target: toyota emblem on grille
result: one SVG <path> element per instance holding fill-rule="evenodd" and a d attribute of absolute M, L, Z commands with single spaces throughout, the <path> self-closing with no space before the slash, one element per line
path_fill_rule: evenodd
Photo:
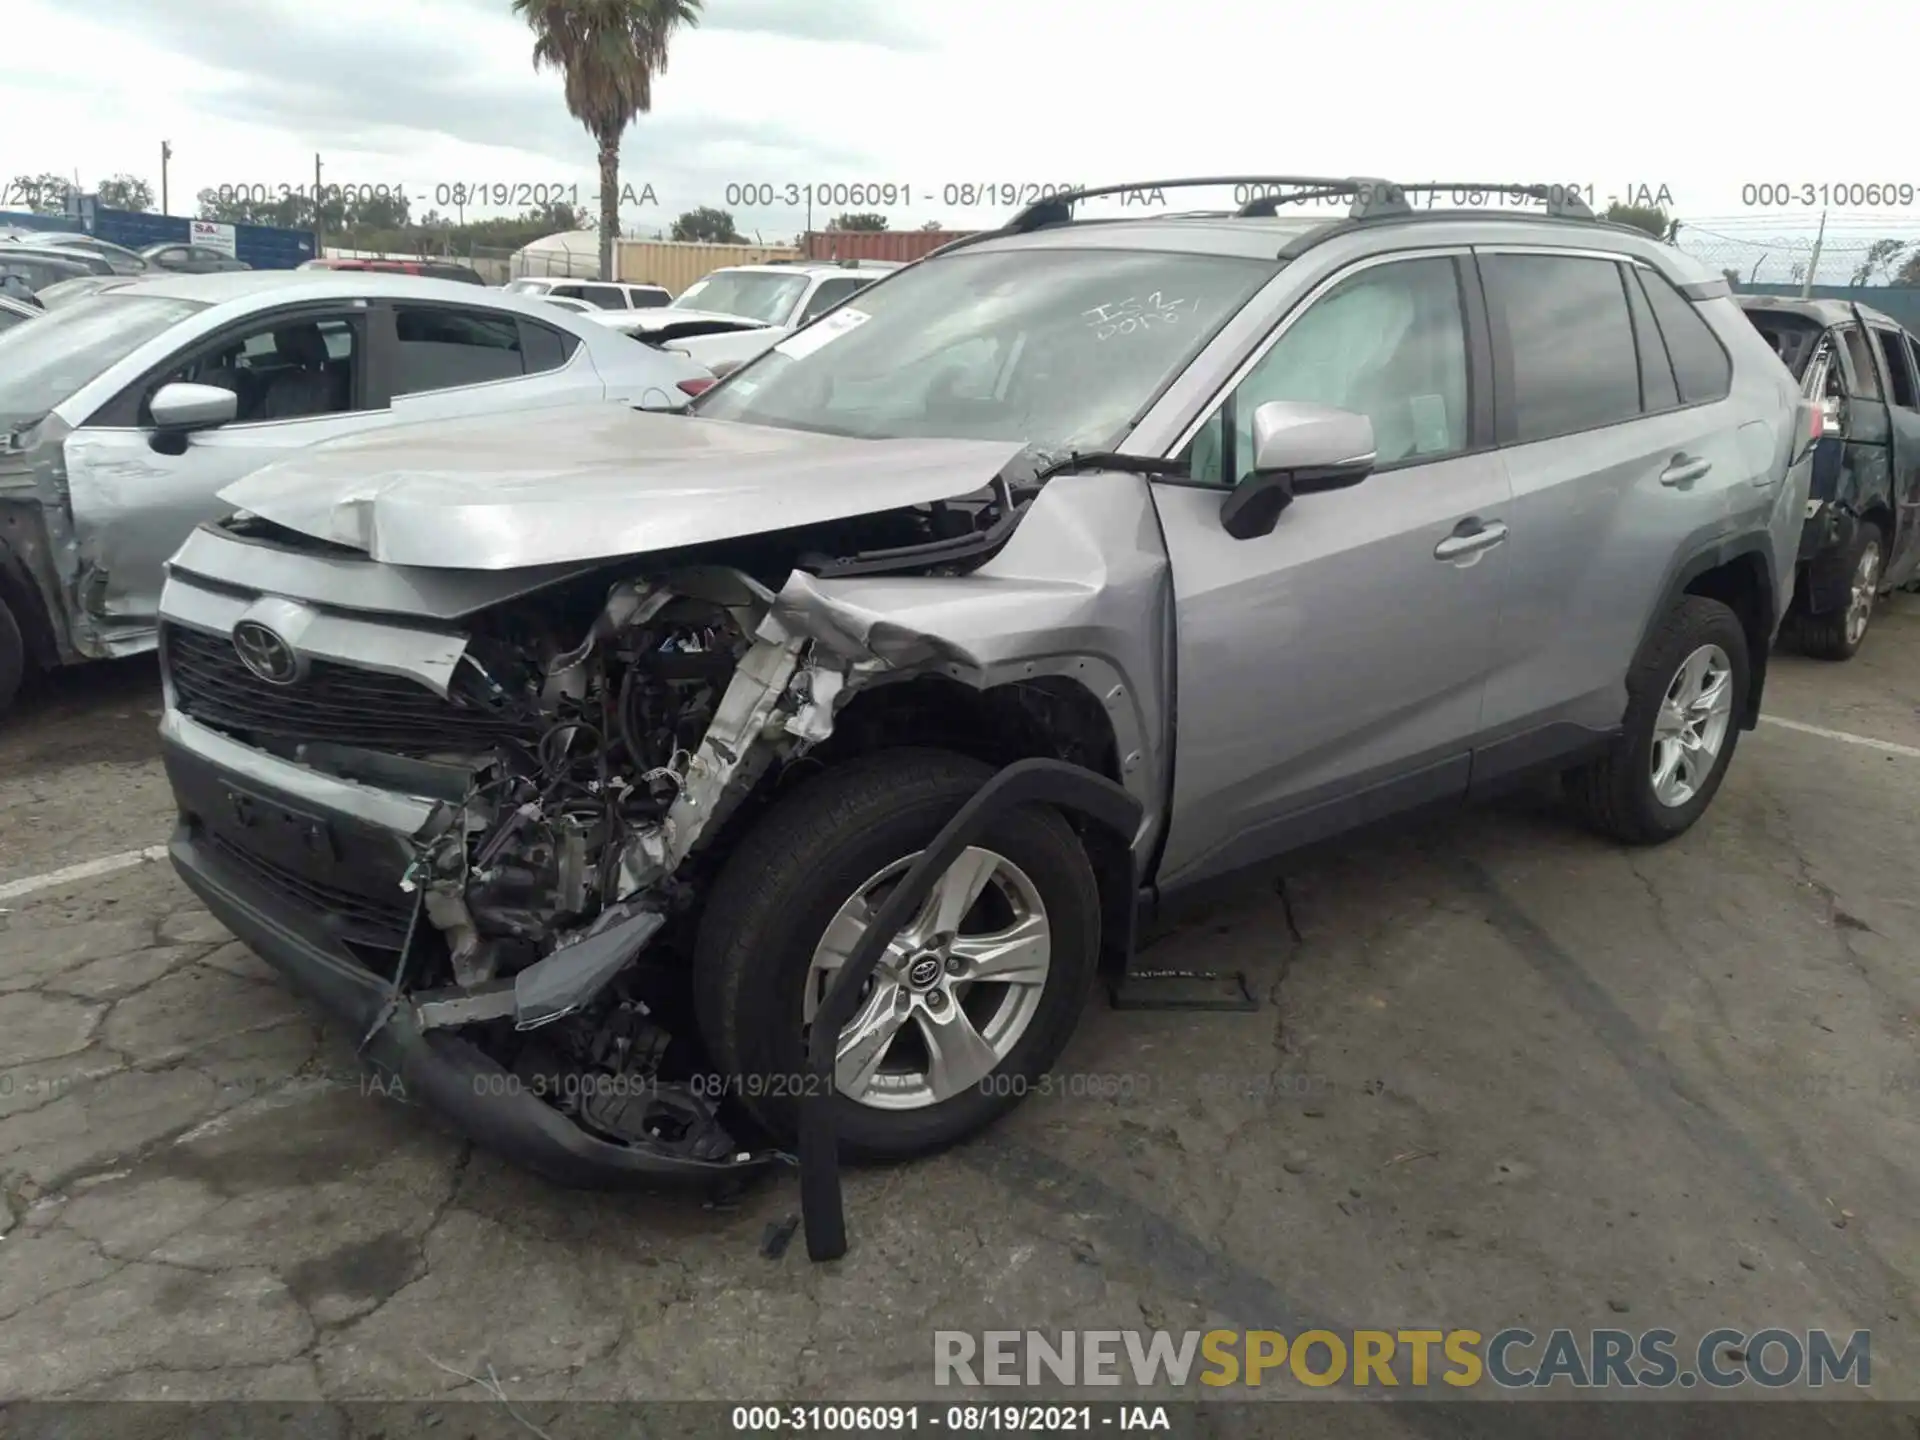
<path fill-rule="evenodd" d="M 235 625 L 232 635 L 235 651 L 248 670 L 260 679 L 274 685 L 290 685 L 299 679 L 303 668 L 300 657 L 284 639 L 267 626 L 257 621 L 247 620 Z"/>

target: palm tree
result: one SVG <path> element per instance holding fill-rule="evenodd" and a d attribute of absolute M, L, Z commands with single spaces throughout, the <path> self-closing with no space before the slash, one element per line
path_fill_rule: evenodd
<path fill-rule="evenodd" d="M 614 278 L 613 245 L 619 230 L 619 159 L 622 134 L 635 116 L 651 112 L 653 78 L 666 71 L 669 39 L 678 27 L 697 25 L 703 0 L 512 0 L 514 12 L 528 23 L 536 35 L 533 56 L 535 68 L 552 67 L 562 71 L 567 109 L 597 141 L 600 197 L 600 267 L 602 279 Z"/>

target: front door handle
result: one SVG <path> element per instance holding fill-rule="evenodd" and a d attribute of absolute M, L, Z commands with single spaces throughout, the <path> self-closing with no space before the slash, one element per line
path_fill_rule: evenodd
<path fill-rule="evenodd" d="M 1660 484 L 1667 486 L 1676 486 L 1686 484 L 1704 477 L 1713 468 L 1710 459 L 1690 457 L 1682 454 L 1673 457 L 1668 466 L 1659 476 Z"/>
<path fill-rule="evenodd" d="M 1434 551 L 1435 558 L 1444 561 L 1456 560 L 1491 548 L 1505 541 L 1509 529 L 1503 522 L 1492 521 L 1464 533 L 1458 531 L 1439 542 Z"/>

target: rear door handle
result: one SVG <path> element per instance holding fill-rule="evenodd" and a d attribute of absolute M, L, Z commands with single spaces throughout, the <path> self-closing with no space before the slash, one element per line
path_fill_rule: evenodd
<path fill-rule="evenodd" d="M 1491 548 L 1505 541 L 1509 528 L 1502 522 L 1494 521 L 1483 524 L 1479 528 L 1462 533 L 1458 531 L 1439 542 L 1434 551 L 1435 558 L 1444 561 L 1456 560 Z"/>
<path fill-rule="evenodd" d="M 1683 485 L 1704 477 L 1712 469 L 1712 463 L 1709 459 L 1675 455 L 1659 476 L 1660 484 L 1667 486 Z"/>

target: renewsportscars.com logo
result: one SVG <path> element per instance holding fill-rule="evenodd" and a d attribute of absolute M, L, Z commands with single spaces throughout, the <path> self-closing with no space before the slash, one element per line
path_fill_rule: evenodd
<path fill-rule="evenodd" d="M 1713 1329 L 1685 1348 L 1674 1330 L 1555 1329 L 1542 1336 L 1515 1326 L 1484 1336 L 1478 1330 L 1309 1330 L 1290 1337 L 1277 1331 L 935 1331 L 934 1380 L 938 1386 L 1209 1386 L 1257 1385 L 1286 1376 L 1311 1388 L 1346 1384 L 1359 1388 L 1493 1385 L 1505 1389 L 1635 1389 L 1824 1386 L 1846 1382 L 1863 1388 L 1871 1384 L 1870 1331 L 1853 1331 L 1842 1339 L 1823 1329 Z"/>

